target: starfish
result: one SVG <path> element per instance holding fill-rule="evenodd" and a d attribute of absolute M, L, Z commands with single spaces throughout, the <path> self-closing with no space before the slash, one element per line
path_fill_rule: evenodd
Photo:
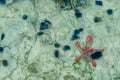
<path fill-rule="evenodd" d="M 82 55 L 76 57 L 75 60 L 77 62 L 78 62 L 82 59 L 81 58 L 85 57 L 90 61 L 94 68 L 95 66 L 96 68 L 96 62 L 92 59 L 96 59 L 101 57 L 102 55 L 103 50 L 104 51 L 103 47 L 102 49 L 95 49 L 91 48 L 93 41 L 92 35 L 88 35 L 86 39 L 86 43 L 85 47 L 82 48 L 80 45 L 80 43 L 81 42 L 77 41 L 74 43 L 75 45 L 79 50 L 82 54 Z"/>

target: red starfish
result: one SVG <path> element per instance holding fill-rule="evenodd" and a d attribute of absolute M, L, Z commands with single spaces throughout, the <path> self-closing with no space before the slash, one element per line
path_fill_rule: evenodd
<path fill-rule="evenodd" d="M 81 58 L 85 57 L 89 59 L 88 60 L 92 63 L 93 67 L 96 67 L 96 63 L 92 58 L 91 56 L 90 58 L 90 55 L 95 54 L 102 54 L 98 52 L 103 52 L 105 50 L 103 49 L 95 49 L 91 48 L 91 47 L 93 40 L 92 36 L 90 35 L 88 35 L 86 40 L 86 44 L 85 47 L 81 48 L 80 43 L 81 42 L 77 41 L 74 43 L 77 48 L 78 48 L 81 53 L 82 51 L 82 55 L 81 55 L 77 57 L 76 57 L 75 61 L 78 62 L 82 59 Z M 97 52 L 99 53 L 94 53 Z"/>

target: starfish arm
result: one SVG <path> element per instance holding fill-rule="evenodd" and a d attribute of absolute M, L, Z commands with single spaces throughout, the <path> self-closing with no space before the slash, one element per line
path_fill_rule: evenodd
<path fill-rule="evenodd" d="M 82 51 L 80 44 L 80 43 L 81 42 L 77 41 L 74 43 L 77 48 Z"/>
<path fill-rule="evenodd" d="M 85 55 L 86 59 L 87 57 L 88 59 L 91 63 L 93 67 L 96 67 L 96 62 L 90 58 L 90 57 Z"/>
<path fill-rule="evenodd" d="M 104 48 L 100 49 L 94 49 L 95 53 L 97 51 L 99 51 L 103 52 L 104 50 Z"/>
<path fill-rule="evenodd" d="M 88 35 L 86 39 L 86 43 L 85 47 L 91 47 L 92 43 L 93 43 L 93 39 L 91 35 Z"/>
<path fill-rule="evenodd" d="M 89 49 L 87 52 L 89 55 L 95 52 L 97 50 L 95 49 Z"/>
<path fill-rule="evenodd" d="M 93 67 L 96 67 L 96 62 L 94 60 L 90 60 L 90 62 L 91 62 Z"/>
<path fill-rule="evenodd" d="M 80 55 L 80 56 L 75 58 L 75 62 L 79 62 L 82 58 L 84 55 Z"/>

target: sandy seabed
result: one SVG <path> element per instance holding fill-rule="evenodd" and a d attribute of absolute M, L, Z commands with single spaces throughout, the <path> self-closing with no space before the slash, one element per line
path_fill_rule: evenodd
<path fill-rule="evenodd" d="M 5 34 L 4 40 L 0 40 L 0 47 L 4 48 L 3 52 L 0 52 L 0 80 L 120 80 L 120 68 L 119 70 L 120 62 L 120 45 L 119 47 L 120 41 L 120 0 L 102 0 L 103 4 L 103 6 L 101 6 L 95 5 L 95 0 L 88 0 L 90 1 L 88 6 L 84 7 L 78 7 L 78 8 L 82 14 L 82 18 L 76 18 L 75 13 L 73 9 L 69 10 L 65 10 L 59 9 L 53 1 L 49 0 L 16 0 L 16 2 L 11 3 L 4 5 L 0 4 L 0 35 Z M 81 46 L 84 46 L 87 35 L 92 35 L 94 40 L 93 43 L 92 47 L 95 48 L 99 49 L 100 48 L 104 48 L 103 56 L 100 59 L 96 60 L 97 66 L 94 68 L 89 61 L 85 59 L 83 59 L 78 63 L 80 64 L 74 64 L 76 56 L 78 56 L 81 54 L 74 44 L 75 40 L 71 40 L 71 38 L 75 29 L 80 29 L 78 28 L 83 28 L 83 32 L 80 32 L 78 41 L 80 41 Z M 49 20 L 51 23 L 50 27 L 46 30 L 40 30 L 40 23 L 44 21 L 45 20 Z M 101 22 L 95 23 L 94 21 L 94 17 L 101 17 Z M 54 52 L 55 50 L 59 50 L 60 54 L 59 53 L 59 58 L 54 57 Z M 70 46 L 70 50 L 66 51 L 62 50 L 66 44 Z M 111 9 L 113 10 L 113 14 L 109 15 L 106 13 L 107 9 Z M 8 62 L 8 66 L 3 66 L 2 62 L 5 58 Z M 60 48 L 55 48 L 53 44 L 58 43 L 60 44 Z M 27 20 L 23 20 L 21 16 L 26 15 L 28 16 Z M 44 34 L 40 36 L 37 35 L 38 32 L 44 32 Z M 13 0 L 7 0 L 9 2 Z"/>

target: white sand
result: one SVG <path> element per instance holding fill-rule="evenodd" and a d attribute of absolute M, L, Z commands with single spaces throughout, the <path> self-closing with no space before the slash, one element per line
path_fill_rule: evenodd
<path fill-rule="evenodd" d="M 0 80 L 120 80 L 120 68 L 119 70 L 120 62 L 120 46 L 119 48 L 120 40 L 120 4 L 119 6 L 120 2 L 119 0 L 101 0 L 103 1 L 103 5 L 102 7 L 98 6 L 95 5 L 94 0 L 89 0 L 91 1 L 89 6 L 85 7 L 81 7 L 79 8 L 83 15 L 83 17 L 77 20 L 74 14 L 74 10 L 65 11 L 63 10 L 59 10 L 54 3 L 50 0 L 36 0 L 35 2 L 31 3 L 32 0 L 21 0 L 13 4 L 11 4 L 12 0 L 11 0 L 10 4 L 6 6 L 2 5 L 0 5 L 0 34 L 5 33 L 5 37 L 4 40 L 0 41 L 0 46 L 4 46 L 4 50 L 3 53 L 0 53 Z M 80 38 L 79 40 L 81 44 L 81 46 L 84 46 L 86 37 L 89 34 L 93 35 L 94 40 L 92 48 L 104 48 L 105 50 L 103 53 L 103 57 L 97 60 L 96 59 L 97 65 L 96 69 L 90 63 L 85 60 L 82 59 L 80 65 L 76 64 L 77 65 L 73 65 L 75 57 L 81 54 L 78 49 L 74 46 L 74 41 L 70 41 L 73 31 L 78 28 L 82 28 L 85 30 L 79 34 Z M 44 20 L 45 19 L 49 20 L 52 24 L 51 28 L 47 30 L 44 30 L 45 34 L 40 37 L 36 36 L 37 32 L 40 32 L 39 28 L 40 22 Z M 53 46 L 55 42 L 57 42 L 61 44 L 61 48 L 59 48 L 60 54 L 60 58 L 58 59 L 54 57 L 54 50 L 56 50 Z M 102 17 L 102 22 L 96 23 L 94 23 L 93 18 L 94 20 L 94 16 Z M 64 45 L 69 44 L 71 48 L 71 50 L 64 52 L 62 49 Z M 8 60 L 9 65 L 5 68 L 2 64 L 2 60 L 4 59 Z M 110 8 L 114 11 L 112 15 L 107 15 L 106 10 Z M 29 16 L 27 20 L 23 20 L 21 16 L 25 14 Z M 78 69 L 74 69 L 75 66 Z"/>

